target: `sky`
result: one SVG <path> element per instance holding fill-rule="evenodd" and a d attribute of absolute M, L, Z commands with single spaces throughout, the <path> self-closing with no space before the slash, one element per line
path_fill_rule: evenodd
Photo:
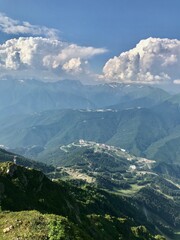
<path fill-rule="evenodd" d="M 173 84 L 180 84 L 180 16 L 179 14 L 180 4 L 179 0 L 109 0 L 25 0 L 0 0 L 0 78 L 12 77 L 17 78 L 33 78 L 45 81 L 54 81 L 67 78 L 74 79 L 79 79 L 84 82 L 99 81 L 134 83 L 143 83 L 156 84 L 169 82 Z"/>

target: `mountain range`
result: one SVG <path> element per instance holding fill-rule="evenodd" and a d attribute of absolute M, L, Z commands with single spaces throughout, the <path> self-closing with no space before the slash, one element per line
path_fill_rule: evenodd
<path fill-rule="evenodd" d="M 93 109 L 102 108 L 118 104 L 123 105 L 132 105 L 137 106 L 140 102 L 149 106 L 168 98 L 169 94 L 165 91 L 161 89 L 150 87 L 152 86 L 134 85 L 120 84 L 116 83 L 92 85 L 83 85 L 81 82 L 73 80 L 65 80 L 57 82 L 48 82 L 46 83 L 34 80 L 18 80 L 11 79 L 7 80 L 0 80 L 0 110 L 2 114 L 9 115 L 25 114 L 56 109 Z"/>
<path fill-rule="evenodd" d="M 179 162 L 179 152 L 178 148 L 180 139 L 180 118 L 179 109 L 180 99 L 179 94 L 172 95 L 162 89 L 144 85 L 132 85 L 113 83 L 109 84 L 89 85 L 83 85 L 80 81 L 67 80 L 51 83 L 45 83 L 33 80 L 10 80 L 0 81 L 0 144 L 5 146 L 29 157 L 35 157 L 37 160 L 39 153 L 47 149 L 56 147 L 62 144 L 67 144 L 80 139 L 90 140 L 117 146 L 124 148 L 136 155 L 162 160 Z M 167 153 L 166 149 L 172 149 Z"/>
<path fill-rule="evenodd" d="M 1 207 L 0 234 L 1 239 L 94 239 L 165 239 L 178 239 L 180 224 L 179 186 L 180 168 L 179 148 L 180 138 L 180 94 L 174 94 L 153 86 L 111 83 L 95 85 L 84 85 L 78 81 L 67 80 L 51 83 L 46 83 L 34 80 L 9 80 L 0 81 L 0 203 Z"/>

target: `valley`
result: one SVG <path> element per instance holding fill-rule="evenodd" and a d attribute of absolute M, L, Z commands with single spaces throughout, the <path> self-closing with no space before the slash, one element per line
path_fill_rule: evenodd
<path fill-rule="evenodd" d="M 105 230 L 101 231 L 107 225 L 114 229 L 113 239 L 120 237 L 124 239 L 178 239 L 180 224 L 180 165 L 178 140 L 180 136 L 180 106 L 178 94 L 174 95 L 157 88 L 146 86 L 115 84 L 108 84 L 95 86 L 83 85 L 79 82 L 65 81 L 53 83 L 7 81 L 2 83 L 4 88 L 12 84 L 15 90 L 12 94 L 14 98 L 9 98 L 5 108 L 0 107 L 0 138 L 1 148 L 0 152 L 1 172 L 1 200 L 2 218 L 9 219 L 7 211 L 16 211 L 13 216 L 28 226 L 31 235 L 23 231 L 24 236 L 33 236 L 40 240 L 50 236 L 56 225 L 64 236 L 69 236 L 70 232 L 79 239 L 93 239 L 95 235 L 102 239 L 111 239 L 109 232 Z M 3 240 L 17 236 L 16 226 L 9 221 L 9 225 L 13 227 L 1 236 Z M 27 221 L 34 222 L 42 219 L 38 229 L 26 223 Z M 8 225 L 1 221 L 0 225 L 5 230 Z M 23 211 L 28 211 L 28 220 L 24 218 Z M 8 176 L 9 167 L 14 169 L 12 175 Z M 44 233 L 41 231 L 46 221 L 46 229 Z M 89 231 L 88 224 L 93 228 L 93 232 Z M 26 100 L 22 100 L 29 90 Z M 43 101 L 40 98 L 39 90 L 41 92 Z M 2 102 L 5 96 L 1 93 Z M 24 88 L 22 96 L 17 92 L 21 92 Z M 50 187 L 53 192 L 48 192 Z M 58 191 L 63 191 L 64 196 Z M 17 202 L 23 201 L 23 205 Z M 14 95 L 16 91 L 18 98 Z M 73 98 L 77 93 L 78 97 Z M 12 192 L 6 189 L 11 188 Z M 16 160 L 14 165 L 14 155 Z"/>

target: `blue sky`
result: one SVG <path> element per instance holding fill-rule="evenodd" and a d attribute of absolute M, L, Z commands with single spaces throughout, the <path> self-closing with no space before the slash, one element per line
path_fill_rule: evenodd
<path fill-rule="evenodd" d="M 80 46 L 88 47 L 89 46 L 100 49 L 100 48 L 107 49 L 103 54 L 98 54 L 92 58 L 87 59 L 90 64 L 90 69 L 99 74 L 107 61 L 115 56 L 119 56 L 123 52 L 132 49 L 142 39 L 146 39 L 150 37 L 157 38 L 180 39 L 180 18 L 179 14 L 180 4 L 180 0 L 153 0 L 149 1 L 145 0 L 64 0 L 15 0 L 0 0 L 0 11 L 10 18 L 21 22 L 26 21 L 33 25 L 44 26 L 48 28 L 53 28 L 59 30 L 58 36 L 61 41 L 76 44 Z M 2 33 L 0 40 L 2 44 L 5 40 L 20 36 L 21 34 L 15 35 Z"/>

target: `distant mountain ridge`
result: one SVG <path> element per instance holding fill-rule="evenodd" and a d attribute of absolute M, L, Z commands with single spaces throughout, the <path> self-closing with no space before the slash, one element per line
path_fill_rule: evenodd
<path fill-rule="evenodd" d="M 124 148 L 138 156 L 144 156 L 162 161 L 180 163 L 179 154 L 180 134 L 180 122 L 179 95 L 177 94 L 172 96 L 162 89 L 145 85 L 137 85 L 110 83 L 95 85 L 83 85 L 80 81 L 66 80 L 52 83 L 50 82 L 46 83 L 33 80 L 5 80 L 0 82 L 0 145 L 4 145 L 13 149 L 18 148 L 18 152 L 32 158 L 37 158 L 42 151 L 47 152 L 53 148 L 63 144 L 67 144 L 82 139 L 104 143 Z"/>
<path fill-rule="evenodd" d="M 110 106 L 121 103 L 129 101 L 133 101 L 135 99 L 140 99 L 147 98 L 147 104 L 154 105 L 157 101 L 162 101 L 167 98 L 169 94 L 163 90 L 156 88 L 148 86 L 134 85 L 130 85 L 114 83 L 109 84 L 89 85 L 83 85 L 81 82 L 73 80 L 65 80 L 51 83 L 51 82 L 46 83 L 38 81 L 32 80 L 14 80 L 6 80 L 0 81 L 0 111 L 2 115 L 23 114 L 32 113 L 41 111 L 57 109 L 93 109 Z M 158 94 L 158 99 L 153 96 Z"/>
<path fill-rule="evenodd" d="M 180 122 L 178 110 L 175 105 L 169 105 L 164 111 L 161 105 L 155 109 L 139 108 L 135 108 L 123 110 L 104 109 L 94 110 L 60 110 L 48 111 L 12 119 L 11 122 L 1 121 L 2 124 L 0 128 L 0 143 L 13 149 L 17 148 L 22 149 L 21 154 L 25 154 L 29 157 L 36 157 L 42 152 L 47 153 L 52 149 L 64 144 L 68 144 L 75 141 L 82 139 L 104 143 L 124 148 L 138 156 L 145 156 L 149 158 L 163 161 L 179 163 L 180 161 L 178 153 L 179 149 L 180 129 Z M 26 153 L 22 151 L 24 147 L 26 149 Z M 172 151 L 168 151 L 168 149 L 175 149 Z"/>

